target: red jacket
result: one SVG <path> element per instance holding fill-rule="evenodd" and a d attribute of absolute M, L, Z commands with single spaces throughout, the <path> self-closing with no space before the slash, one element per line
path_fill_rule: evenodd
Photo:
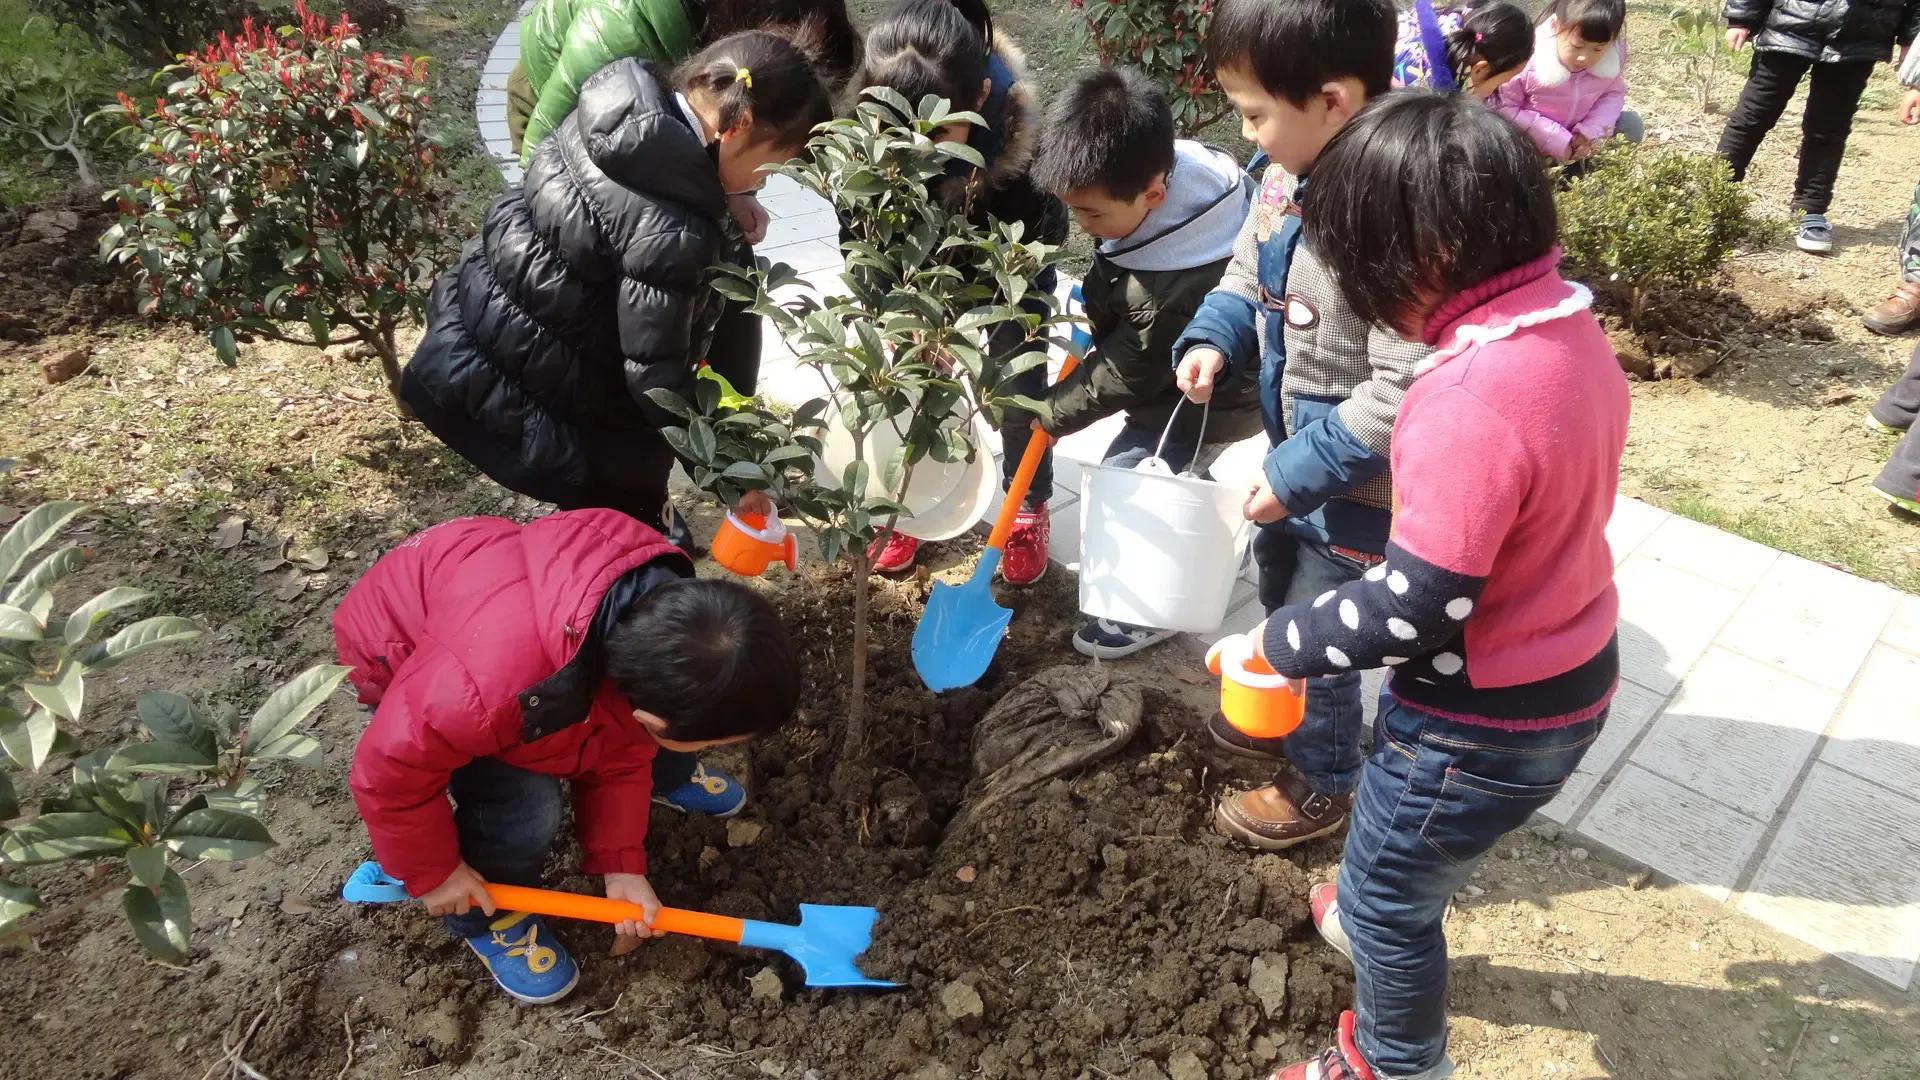
<path fill-rule="evenodd" d="M 349 784 L 380 863 L 417 897 L 441 885 L 462 860 L 447 791 L 451 772 L 476 758 L 491 757 L 516 767 L 572 781 L 576 825 L 589 873 L 644 873 L 654 740 L 632 716 L 631 707 L 603 678 L 599 644 L 590 632 L 603 597 L 625 573 L 659 559 L 675 573 L 691 577 L 691 563 L 657 532 L 614 510 L 556 513 L 524 526 L 502 518 L 478 517 L 450 521 L 411 537 L 377 561 L 346 595 L 332 618 L 337 648 L 363 703 L 377 707 L 356 748 Z"/>

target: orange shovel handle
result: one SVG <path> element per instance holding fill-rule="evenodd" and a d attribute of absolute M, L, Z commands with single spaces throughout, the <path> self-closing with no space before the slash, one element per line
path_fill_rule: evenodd
<path fill-rule="evenodd" d="M 1023 504 L 1041 460 L 1052 440 L 1036 419 L 1032 425 L 1032 434 L 1006 493 L 1005 499 L 986 544 L 987 548 L 1002 549 L 1013 527 L 1015 517 Z M 1078 358 L 1069 352 L 1063 361 L 1058 381 L 1064 381 L 1078 366 Z"/>
<path fill-rule="evenodd" d="M 499 909 L 611 924 L 632 920 L 645 921 L 642 907 L 630 902 L 553 890 L 489 883 L 486 890 Z M 738 943 L 741 938 L 744 920 L 694 911 L 663 907 L 650 925 L 656 930 L 708 939 Z"/>

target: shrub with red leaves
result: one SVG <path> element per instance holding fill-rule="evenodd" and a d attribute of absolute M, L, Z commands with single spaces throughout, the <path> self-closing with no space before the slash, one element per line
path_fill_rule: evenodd
<path fill-rule="evenodd" d="M 441 148 L 427 131 L 426 59 L 366 51 L 347 18 L 330 23 L 300 5 L 297 25 L 273 32 L 248 22 L 237 37 L 226 36 L 167 72 L 174 80 L 149 112 L 121 94 L 129 132 L 155 172 L 118 190 L 120 221 L 101 238 L 102 257 L 135 273 L 142 314 L 182 318 L 206 330 L 222 361 L 235 362 L 238 340 L 253 335 L 312 345 L 364 341 L 381 360 L 391 387 L 397 388 L 396 328 L 406 319 L 421 320 L 433 276 L 453 252 L 446 234 Z"/>
<path fill-rule="evenodd" d="M 1102 63 L 1137 67 L 1160 84 L 1168 97 L 1178 129 L 1190 133 L 1209 126 L 1225 116 L 1229 108 L 1206 62 L 1202 42 L 1214 8 L 1214 0 L 1067 0 L 1081 19 L 1088 39 Z"/>

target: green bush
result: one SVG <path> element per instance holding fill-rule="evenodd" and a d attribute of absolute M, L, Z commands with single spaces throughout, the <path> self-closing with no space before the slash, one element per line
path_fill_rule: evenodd
<path fill-rule="evenodd" d="M 1067 0 L 1080 20 L 1086 40 L 1101 63 L 1133 65 L 1162 85 L 1180 130 L 1191 132 L 1204 129 L 1226 116 L 1230 108 L 1219 88 L 1203 49 L 1204 34 L 1211 20 L 1214 0 Z"/>
<path fill-rule="evenodd" d="M 1753 215 L 1749 190 L 1733 180 L 1727 164 L 1717 157 L 1694 153 L 1672 146 L 1631 146 L 1618 139 L 1594 155 L 1591 169 L 1567 185 L 1558 198 L 1561 241 L 1570 270 L 1599 288 L 1618 291 L 1627 303 L 1629 325 L 1638 327 L 1651 291 L 1659 287 L 1697 285 L 1711 278 L 1737 249 L 1765 238 L 1773 226 Z"/>
<path fill-rule="evenodd" d="M 300 4 L 298 25 L 271 32 L 252 25 L 169 71 L 174 81 L 150 113 L 123 95 L 121 108 L 152 171 L 119 191 L 121 218 L 101 239 L 103 257 L 136 273 L 141 314 L 175 316 L 206 329 L 222 362 L 235 362 L 238 341 L 247 334 L 315 346 L 363 341 L 381 361 L 392 389 L 398 384 L 397 327 L 421 319 L 434 275 L 454 249 L 445 221 L 441 149 L 425 128 L 429 103 L 425 59 L 367 51 L 347 18 L 329 24 Z"/>
<path fill-rule="evenodd" d="M 171 63 L 181 54 L 193 52 L 214 39 L 217 32 L 236 29 L 252 7 L 244 0 L 32 0 L 37 9 L 60 24 L 74 28 L 98 45 L 114 47 L 132 58 L 157 67 Z"/>

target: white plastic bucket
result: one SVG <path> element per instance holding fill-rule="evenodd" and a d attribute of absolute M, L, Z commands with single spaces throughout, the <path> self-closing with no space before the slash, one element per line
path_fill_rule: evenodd
<path fill-rule="evenodd" d="M 1242 543 L 1247 524 L 1242 514 L 1247 489 L 1191 476 L 1176 476 L 1157 455 L 1132 468 L 1090 464 L 1083 467 L 1080 608 L 1088 616 L 1167 630 L 1202 632 L 1216 630 L 1226 615 L 1238 575 Z"/>
<path fill-rule="evenodd" d="M 992 428 L 977 414 L 966 420 L 959 415 L 964 406 L 957 406 L 953 425 L 967 424 L 976 450 L 972 461 L 938 462 L 929 457 L 917 462 L 902 503 L 909 509 L 896 523 L 900 532 L 923 541 L 945 540 L 963 534 L 981 520 L 999 489 L 999 472 L 991 449 Z M 823 454 L 816 463 L 816 479 L 824 485 L 839 488 L 846 466 L 853 461 L 852 436 L 840 414 L 844 399 L 838 393 L 829 399 L 829 407 L 823 418 Z M 871 464 L 866 494 L 871 498 L 889 498 L 881 466 L 899 449 L 900 440 L 890 424 L 879 424 L 870 432 L 864 458 Z"/>

